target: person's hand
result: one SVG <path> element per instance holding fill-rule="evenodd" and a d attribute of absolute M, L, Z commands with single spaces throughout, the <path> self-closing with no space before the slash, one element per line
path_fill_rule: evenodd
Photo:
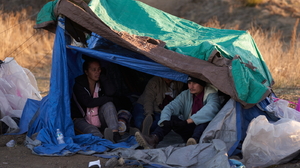
<path fill-rule="evenodd" d="M 181 121 L 177 120 L 173 120 L 172 123 L 173 126 L 178 127 L 183 127 L 189 124 L 188 123 L 186 120 L 179 120 Z"/>
<path fill-rule="evenodd" d="M 172 127 L 172 122 L 170 121 L 166 121 L 166 120 L 162 122 L 162 125 L 168 127 Z"/>

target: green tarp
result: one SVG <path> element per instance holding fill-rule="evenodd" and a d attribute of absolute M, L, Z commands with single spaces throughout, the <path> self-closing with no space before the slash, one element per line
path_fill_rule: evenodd
<path fill-rule="evenodd" d="M 89 9 L 79 0 L 72 2 L 62 0 L 57 3 L 57 15 L 62 14 L 88 30 L 96 33 L 103 37 L 131 50 L 141 53 L 157 62 L 177 71 L 200 78 L 211 83 L 220 90 L 234 98 L 237 101 L 241 102 L 244 106 L 249 107 L 254 105 L 262 100 L 271 93 L 270 89 L 274 82 L 272 77 L 251 35 L 246 31 L 236 30 L 220 29 L 204 27 L 194 22 L 174 16 L 135 0 L 92 0 L 89 4 Z M 166 43 L 164 46 L 160 44 L 156 46 L 149 43 L 144 45 L 142 44 L 144 36 Z M 43 28 L 41 19 L 35 28 Z M 40 13 L 45 13 L 49 11 L 44 9 Z M 146 39 L 145 43 L 150 41 Z M 206 63 L 201 62 L 203 59 Z"/>
<path fill-rule="evenodd" d="M 239 59 L 232 61 L 232 70 L 231 70 L 236 90 L 240 99 L 251 104 L 260 101 L 261 97 L 269 88 L 272 84 L 273 80 L 271 75 L 251 35 L 246 31 L 219 29 L 204 27 L 191 21 L 174 16 L 140 2 L 132 0 L 92 0 L 89 5 L 90 7 L 101 20 L 111 28 L 120 32 L 124 31 L 133 34 L 141 36 L 146 36 L 166 42 L 166 48 L 173 51 L 207 61 L 213 50 L 216 50 L 220 52 L 222 56 L 232 60 L 237 55 L 239 55 Z M 250 69 L 243 63 L 252 63 L 255 69 Z"/>

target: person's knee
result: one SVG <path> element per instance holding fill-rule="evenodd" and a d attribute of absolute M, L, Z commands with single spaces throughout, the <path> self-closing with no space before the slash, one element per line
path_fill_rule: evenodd
<path fill-rule="evenodd" d="M 115 114 L 112 115 L 116 115 L 117 112 L 115 107 L 113 103 L 112 102 L 108 102 L 104 104 L 104 106 L 103 104 L 99 110 L 99 112 L 108 113 L 112 113 L 113 110 Z"/>
<path fill-rule="evenodd" d="M 112 102 L 108 102 L 103 105 L 103 106 L 107 108 L 115 108 L 114 104 Z"/>

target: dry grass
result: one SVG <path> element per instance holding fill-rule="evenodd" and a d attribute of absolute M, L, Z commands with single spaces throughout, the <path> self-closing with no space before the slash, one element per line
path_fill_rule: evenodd
<path fill-rule="evenodd" d="M 24 67 L 31 69 L 35 67 L 41 67 L 49 63 L 50 58 L 52 50 L 53 43 L 53 39 L 54 35 L 42 30 L 36 30 L 32 28 L 35 23 L 27 12 L 28 11 L 24 9 L 19 12 L 13 13 L 15 12 L 5 13 L 2 14 L 0 20 L 0 38 L 3 39 L 0 43 L 0 54 L 1 52 L 0 59 L 3 60 L 7 57 L 14 57 L 17 62 Z"/>
<path fill-rule="evenodd" d="M 274 87 L 295 87 L 299 86 L 300 80 L 299 78 L 300 70 L 298 67 L 300 66 L 299 58 L 297 54 L 300 52 L 299 41 L 299 36 L 297 36 L 296 28 L 297 28 L 299 21 L 297 18 L 294 28 L 292 33 L 291 31 L 291 41 L 288 43 L 281 42 L 282 36 L 281 32 L 269 31 L 264 31 L 257 28 L 253 28 L 249 30 L 254 39 L 266 62 L 271 72 L 276 83 Z"/>
<path fill-rule="evenodd" d="M 299 58 L 297 54 L 300 50 L 299 36 L 296 31 L 299 23 L 299 19 L 297 19 L 295 23 L 293 31 L 289 33 L 291 33 L 291 39 L 289 43 L 284 42 L 282 39 L 282 33 L 279 31 L 275 31 L 275 29 L 267 31 L 253 26 L 250 30 L 248 30 L 254 39 L 272 75 L 274 79 L 275 83 L 274 88 L 289 87 L 299 87 L 300 81 L 299 77 L 300 71 L 299 67 L 300 63 Z M 215 17 L 208 22 L 203 26 L 218 28 L 224 28 L 226 25 L 221 25 Z M 237 26 L 230 28 L 233 29 L 238 29 L 239 25 L 235 25 Z"/>
<path fill-rule="evenodd" d="M 49 83 L 51 62 L 52 48 L 53 44 L 54 34 L 48 32 L 44 30 L 38 30 L 32 29 L 36 22 L 32 20 L 37 16 L 29 14 L 28 10 L 23 9 L 19 12 L 11 12 L 7 13 L 0 11 L 2 14 L 0 18 L 0 38 L 2 39 L 0 43 L 0 60 L 4 60 L 6 57 L 13 57 L 21 66 L 29 69 L 35 76 L 37 80 L 38 86 L 42 96 L 44 96 L 48 93 L 49 87 Z"/>
<path fill-rule="evenodd" d="M 32 28 L 35 23 L 32 19 L 32 15 L 28 14 L 24 9 L 19 12 L 13 13 L 14 12 L 7 13 L 0 11 L 2 13 L 0 20 L 0 38 L 3 39 L 0 43 L 0 52 L 1 50 L 0 60 L 3 60 L 7 57 L 14 57 L 15 59 L 20 65 L 29 69 L 39 78 L 46 80 L 50 75 L 51 55 L 54 35 L 43 30 L 36 30 Z M 272 74 L 275 81 L 275 87 L 295 87 L 299 86 L 300 80 L 298 77 L 300 69 L 298 68 L 300 63 L 297 54 L 300 50 L 299 38 L 296 31 L 300 20 L 298 18 L 295 23 L 294 30 L 290 33 L 292 37 L 290 42 L 288 43 L 282 41 L 282 36 L 281 32 L 272 30 L 266 31 L 253 26 L 249 31 L 253 37 Z M 215 18 L 207 22 L 204 26 L 218 28 L 224 28 L 226 25 L 220 25 L 217 19 Z M 42 73 L 40 68 L 46 68 L 47 72 Z M 41 88 L 42 92 L 46 92 L 48 88 Z M 234 26 L 230 29 L 238 29 L 239 25 Z"/>
<path fill-rule="evenodd" d="M 248 6 L 255 6 L 260 4 L 263 3 L 263 0 L 244 0 L 247 7 Z"/>

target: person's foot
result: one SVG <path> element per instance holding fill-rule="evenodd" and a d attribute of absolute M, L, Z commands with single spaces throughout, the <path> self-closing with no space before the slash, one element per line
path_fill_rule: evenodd
<path fill-rule="evenodd" d="M 143 135 L 139 132 L 136 132 L 135 135 L 136 139 L 140 146 L 141 146 L 145 149 L 151 149 L 156 148 L 157 144 L 159 143 L 159 139 L 158 139 L 157 135 L 153 134 L 149 135 L 151 136 Z"/>
<path fill-rule="evenodd" d="M 142 129 L 142 134 L 145 135 L 150 135 L 150 129 L 152 125 L 153 121 L 153 119 L 151 115 L 147 115 L 144 120 L 143 122 Z"/>
<path fill-rule="evenodd" d="M 113 138 L 113 134 L 112 129 L 108 128 L 105 128 L 104 133 L 104 138 L 113 142 L 114 142 Z"/>
<path fill-rule="evenodd" d="M 114 167 L 118 166 L 119 162 L 118 163 L 118 158 L 114 157 L 111 158 L 105 163 L 105 167 Z"/>
<path fill-rule="evenodd" d="M 129 127 L 129 134 L 131 135 L 135 135 L 136 132 L 139 132 L 139 129 L 135 127 Z"/>
<path fill-rule="evenodd" d="M 2 128 L 2 121 L 0 121 L 0 135 L 4 134 L 3 133 Z"/>
<path fill-rule="evenodd" d="M 189 138 L 187 141 L 186 146 L 191 145 L 196 145 L 197 143 L 197 141 L 193 138 Z"/>
<path fill-rule="evenodd" d="M 113 142 L 113 143 L 117 143 L 121 140 L 121 136 L 119 132 L 113 132 L 112 129 L 108 128 L 105 128 L 104 133 L 104 138 Z"/>
<path fill-rule="evenodd" d="M 114 143 L 118 143 L 121 139 L 121 136 L 119 132 L 113 132 L 113 139 Z"/>

